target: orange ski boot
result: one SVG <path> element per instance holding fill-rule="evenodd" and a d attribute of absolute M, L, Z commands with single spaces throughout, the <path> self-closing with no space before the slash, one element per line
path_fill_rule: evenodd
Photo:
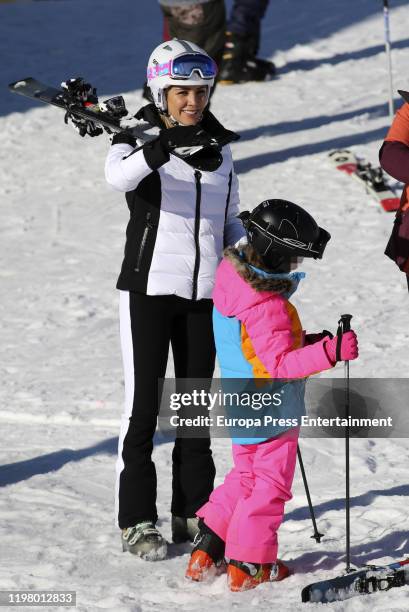
<path fill-rule="evenodd" d="M 200 520 L 200 530 L 195 539 L 193 548 L 187 569 L 185 574 L 186 578 L 196 581 L 205 581 L 219 575 L 225 571 L 226 567 L 224 559 L 224 553 L 225 545 L 224 541 Z"/>
<path fill-rule="evenodd" d="M 269 563 L 263 564 L 242 562 L 231 559 L 227 567 L 227 576 L 229 589 L 235 592 L 248 590 L 254 588 L 264 582 L 271 582 L 280 581 L 289 576 L 289 568 L 282 562 L 278 560 L 274 563 Z"/>

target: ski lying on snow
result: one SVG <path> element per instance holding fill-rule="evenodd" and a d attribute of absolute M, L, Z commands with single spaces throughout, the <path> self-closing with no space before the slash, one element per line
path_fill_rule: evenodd
<path fill-rule="evenodd" d="M 374 167 L 368 162 L 358 159 L 354 153 L 349 150 L 340 149 L 329 153 L 329 158 L 335 168 L 349 175 L 363 183 L 368 193 L 372 195 L 381 205 L 384 210 L 388 212 L 395 211 L 399 208 L 400 198 L 394 194 L 386 183 L 383 171 L 380 166 Z"/>
<path fill-rule="evenodd" d="M 368 565 L 363 568 L 332 579 L 325 580 L 311 584 L 303 588 L 301 596 L 302 602 L 327 603 L 348 599 L 352 597 L 367 594 L 374 593 L 378 591 L 386 591 L 392 588 L 403 586 L 409 583 L 409 559 L 395 562 L 385 566 L 376 566 Z"/>

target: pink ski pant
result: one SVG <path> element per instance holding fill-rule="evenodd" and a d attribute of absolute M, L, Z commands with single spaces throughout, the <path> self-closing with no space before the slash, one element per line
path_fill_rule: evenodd
<path fill-rule="evenodd" d="M 226 476 L 223 483 L 212 492 L 208 501 L 196 513 L 216 534 L 226 542 L 226 557 L 242 561 L 257 563 L 270 563 L 276 561 L 278 545 L 277 531 L 283 519 L 285 502 L 292 498 L 291 489 L 296 462 L 299 428 L 294 428 L 263 443 L 243 445 L 232 444 L 234 467 Z"/>

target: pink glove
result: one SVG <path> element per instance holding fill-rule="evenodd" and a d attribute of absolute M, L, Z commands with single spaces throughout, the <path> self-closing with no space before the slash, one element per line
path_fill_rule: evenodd
<path fill-rule="evenodd" d="M 342 335 L 340 353 L 340 361 L 355 360 L 358 356 L 358 343 L 356 333 L 352 330 L 346 332 Z M 337 336 L 324 342 L 324 348 L 328 357 L 333 364 L 337 363 L 336 351 L 338 339 Z"/>

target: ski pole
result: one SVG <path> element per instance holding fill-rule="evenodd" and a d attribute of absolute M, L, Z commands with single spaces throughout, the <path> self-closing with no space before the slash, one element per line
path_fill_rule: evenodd
<path fill-rule="evenodd" d="M 306 476 L 303 462 L 301 452 L 299 445 L 297 447 L 297 453 L 300 467 L 303 481 L 307 498 L 310 513 L 313 526 L 314 532 L 311 538 L 315 539 L 317 543 L 320 543 L 321 539 L 325 534 L 319 533 L 317 528 L 314 510 L 313 508 Z"/>
<path fill-rule="evenodd" d="M 349 438 L 350 434 L 349 425 L 350 401 L 349 386 L 349 361 L 345 359 L 344 364 L 345 394 L 345 417 L 347 421 L 347 424 L 345 428 L 345 449 L 346 483 L 346 495 L 345 499 L 346 515 L 346 572 L 348 573 L 352 571 L 350 565 L 350 459 Z M 350 322 L 353 316 L 349 314 L 343 314 L 338 322 L 337 337 L 337 360 L 339 360 L 342 337 L 343 334 L 351 329 Z"/>
<path fill-rule="evenodd" d="M 385 37 L 385 47 L 388 65 L 389 79 L 389 115 L 392 120 L 394 113 L 393 88 L 392 77 L 391 49 L 390 35 L 389 18 L 389 0 L 383 0 L 384 27 Z"/>

